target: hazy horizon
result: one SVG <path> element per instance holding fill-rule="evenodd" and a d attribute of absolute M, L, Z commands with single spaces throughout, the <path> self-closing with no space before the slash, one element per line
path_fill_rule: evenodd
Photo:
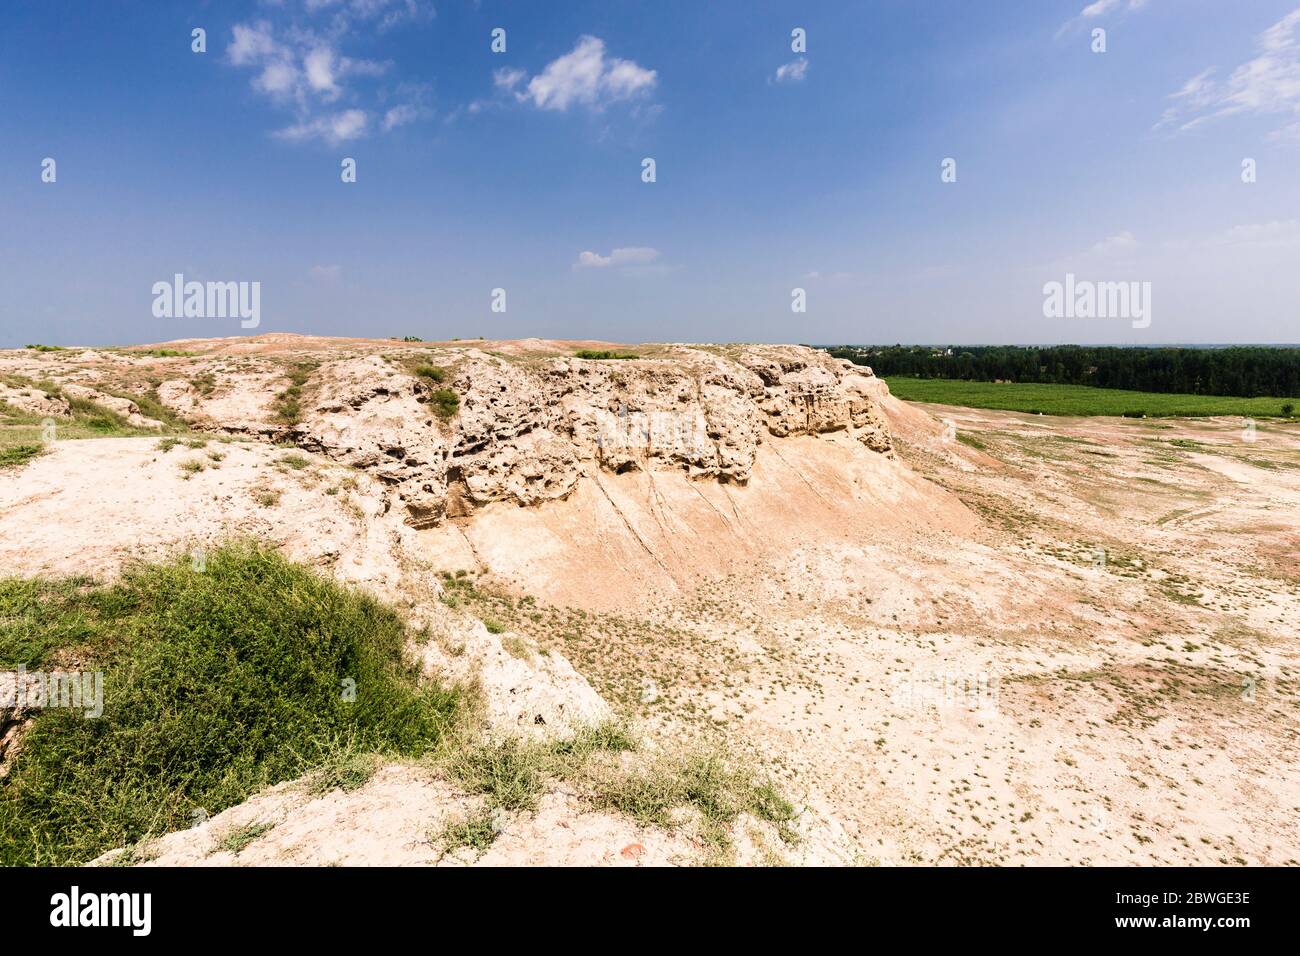
<path fill-rule="evenodd" d="M 682 344 L 796 344 L 818 349 L 898 347 L 933 348 L 975 348 L 1004 347 L 1029 349 L 1080 346 L 1096 348 L 1157 348 L 1214 349 L 1251 347 L 1284 349 L 1300 347 L 1300 342 L 1210 342 L 1203 343 L 1173 342 L 1126 343 L 1114 342 L 1039 342 L 875 341 L 800 342 L 792 338 L 787 340 L 682 340 Z M 200 338 L 241 338 L 270 333 L 251 329 L 246 335 L 214 336 L 184 336 L 171 339 L 131 342 L 64 342 L 38 341 L 0 345 L 0 348 L 20 348 L 43 345 L 74 349 L 125 348 L 145 346 L 159 346 Z M 580 342 L 591 341 L 612 344 L 671 344 L 669 340 L 608 339 L 597 337 L 514 336 L 510 339 L 544 338 L 551 340 Z M 506 337 L 459 337 L 452 339 L 419 339 L 403 344 L 471 343 L 475 341 L 500 341 Z M 401 340 L 402 336 L 329 335 L 324 337 Z M 285 334 L 312 336 L 319 333 L 279 330 Z"/>
<path fill-rule="evenodd" d="M 1296 176 L 1300 123 L 1300 3 L 1260 0 L 1243 8 L 1204 0 L 1073 0 L 1020 6 L 874 3 L 813 10 L 796 3 L 572 3 L 543 7 L 409 0 L 195 0 L 158 8 L 126 1 L 58 6 L 23 0 L 9 5 L 0 39 L 0 285 L 0 345 L 138 343 L 271 332 L 441 339 L 546 337 L 619 341 L 1056 344 L 1280 344 L 1300 330 L 1300 189 Z M 157 317 L 152 288 L 180 273 L 187 281 L 260 283 L 260 313 L 253 329 L 232 318 Z M 1146 284 L 1146 325 L 1115 318 L 1045 318 L 1044 285 L 1077 276 L 1084 282 Z M 356 182 L 342 182 L 343 161 L 355 160 Z M 792 313 L 792 290 L 802 289 L 806 312 Z M 644 159 L 654 159 L 655 182 L 643 182 Z M 494 290 L 504 290 L 505 311 L 493 311 Z"/>

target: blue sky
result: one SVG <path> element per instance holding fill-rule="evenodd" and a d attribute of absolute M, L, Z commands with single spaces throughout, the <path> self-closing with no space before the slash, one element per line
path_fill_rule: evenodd
<path fill-rule="evenodd" d="M 152 286 L 180 272 L 188 279 L 261 282 L 261 331 L 443 338 L 542 336 L 640 341 L 960 342 L 1292 342 L 1300 340 L 1300 0 L 1087 0 L 783 3 L 752 0 L 506 3 L 409 0 L 9 1 L 0 15 L 0 343 L 111 344 L 241 334 L 237 318 L 154 318 Z M 1069 273 L 1097 281 L 1150 281 L 1152 322 L 1043 317 L 1043 285 Z M 340 182 L 343 158 L 356 159 L 357 183 Z M 657 182 L 641 182 L 642 158 L 655 158 Z M 941 182 L 941 161 L 956 159 L 957 182 Z M 506 289 L 506 312 L 490 311 L 492 289 Z M 206 30 L 206 53 L 191 52 L 192 29 Z M 793 288 L 806 290 L 807 312 L 791 312 Z M 492 29 L 506 30 L 506 52 L 490 50 Z M 806 53 L 791 50 L 792 29 L 806 30 Z M 45 157 L 56 160 L 56 182 L 41 182 Z M 1106 52 L 1092 52 L 1094 28 L 1106 30 Z M 1244 158 L 1255 160 L 1257 181 L 1242 183 Z"/>

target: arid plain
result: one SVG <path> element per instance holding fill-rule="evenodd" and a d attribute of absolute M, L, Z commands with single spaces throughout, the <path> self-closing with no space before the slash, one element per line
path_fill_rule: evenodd
<path fill-rule="evenodd" d="M 1300 861 L 1300 559 L 1300 427 L 1241 420 L 1066 418 L 901 403 L 871 371 L 801 346 L 628 345 L 540 340 L 427 343 L 272 335 L 113 349 L 0 352 L 0 394 L 7 433 L 42 443 L 41 453 L 0 471 L 0 574 L 115 576 L 125 564 L 250 537 L 401 608 L 431 636 L 413 651 L 429 674 L 476 684 L 492 732 L 537 736 L 619 714 L 665 751 L 703 739 L 765 769 L 800 811 L 802 840 L 779 846 L 760 828 L 735 836 L 743 861 L 897 865 L 1176 864 L 1295 864 Z M 357 793 L 290 800 L 279 791 L 250 800 L 282 821 L 237 854 L 208 857 L 221 826 L 163 837 L 158 862 L 437 862 L 439 853 L 417 836 L 467 800 L 409 767 L 389 766 Z M 582 807 L 557 786 L 537 811 L 512 818 L 485 862 L 697 862 L 697 847 L 671 828 L 643 829 Z M 87 406 L 112 410 L 128 433 L 98 438 L 77 423 Z"/>

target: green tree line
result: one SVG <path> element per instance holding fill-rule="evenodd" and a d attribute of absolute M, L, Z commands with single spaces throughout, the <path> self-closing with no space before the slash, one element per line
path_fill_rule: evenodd
<path fill-rule="evenodd" d="M 1300 348 L 1241 346 L 1214 348 L 1152 348 L 1060 346 L 1044 347 L 1004 346 L 888 346 L 843 346 L 828 348 L 830 354 L 872 367 L 876 374 L 976 381 L 1082 385 L 1163 393 L 1252 397 L 1300 397 Z"/>

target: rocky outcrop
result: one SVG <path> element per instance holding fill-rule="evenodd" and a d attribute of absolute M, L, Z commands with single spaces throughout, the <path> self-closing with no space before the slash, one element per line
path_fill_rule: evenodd
<path fill-rule="evenodd" d="M 582 359 L 560 344 L 539 340 L 493 343 L 501 352 L 464 345 L 428 347 L 282 335 L 232 340 L 216 351 L 169 362 L 153 382 L 160 400 L 197 429 L 298 445 L 364 471 L 384 484 L 384 499 L 411 527 L 424 528 L 471 514 L 494 501 L 532 506 L 569 497 L 585 475 L 609 473 L 678 471 L 693 479 L 743 485 L 751 479 L 758 448 L 767 441 L 834 432 L 847 433 L 874 452 L 893 457 L 892 442 L 871 371 L 802 346 L 642 346 L 642 358 Z M 81 383 L 104 374 L 102 356 L 80 357 L 75 372 L 45 358 L 42 370 L 68 397 L 90 398 L 140 427 L 161 428 L 132 401 Z M 0 399 L 29 411 L 66 416 L 66 402 L 56 409 L 36 392 L 6 388 Z M 418 374 L 424 365 L 441 369 L 436 375 Z"/>
<path fill-rule="evenodd" d="M 547 739 L 568 739 L 582 729 L 598 725 L 614 717 L 611 707 L 565 657 L 556 653 L 542 653 L 522 636 L 508 632 L 502 635 L 492 634 L 480 620 L 442 613 L 419 620 L 436 637 L 418 650 L 424 674 L 446 686 L 475 685 L 483 710 L 485 727 L 491 734 Z"/>
<path fill-rule="evenodd" d="M 871 370 L 842 363 L 810 348 L 757 346 L 715 351 L 678 346 L 655 358 L 623 360 L 547 359 L 512 361 L 474 349 L 458 350 L 442 384 L 413 374 L 398 362 L 368 354 L 322 365 L 308 385 L 315 397 L 293 435 L 298 444 L 369 472 L 388 486 L 390 501 L 404 509 L 407 523 L 421 528 L 469 514 L 489 502 L 510 501 L 526 507 L 569 496 L 590 467 L 612 472 L 678 470 L 693 478 L 745 484 L 750 476 L 759 444 L 769 439 L 847 431 L 875 453 L 892 454 L 886 421 L 869 394 Z M 434 399 L 439 389 L 451 389 L 460 401 L 455 413 L 447 416 Z"/>
<path fill-rule="evenodd" d="M 94 388 L 69 381 L 61 381 L 56 384 L 58 391 L 46 392 L 43 388 L 36 386 L 9 385 L 0 381 L 0 402 L 30 414 L 54 418 L 69 418 L 72 414 L 70 398 L 88 401 L 119 416 L 134 428 L 163 429 L 163 423 L 143 414 L 137 403 L 127 398 L 106 393 Z"/>
<path fill-rule="evenodd" d="M 0 403 L 30 414 L 45 417 L 68 417 L 71 413 L 68 401 L 60 395 L 47 393 L 35 387 L 16 387 L 0 382 Z"/>
<path fill-rule="evenodd" d="M 142 414 L 138 405 L 130 399 L 108 394 L 93 388 L 68 382 L 61 385 L 61 390 L 65 395 L 90 401 L 118 415 L 133 427 L 159 430 L 164 427 L 163 423 Z"/>
<path fill-rule="evenodd" d="M 157 389 L 160 400 L 198 428 L 231 434 L 273 439 L 284 435 L 286 424 L 278 419 L 275 406 L 277 398 L 291 383 L 286 377 L 285 369 L 280 363 L 267 361 L 259 363 L 250 362 L 223 362 L 198 365 L 194 379 L 167 379 Z"/>

